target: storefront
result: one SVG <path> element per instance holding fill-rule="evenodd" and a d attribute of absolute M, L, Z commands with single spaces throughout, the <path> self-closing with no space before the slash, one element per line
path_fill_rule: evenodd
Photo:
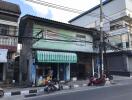
<path fill-rule="evenodd" d="M 5 80 L 5 76 L 6 72 L 5 73 L 6 68 L 7 58 L 7 54 L 8 50 L 6 49 L 0 49 L 0 81 L 1 81 Z"/>
<path fill-rule="evenodd" d="M 77 55 L 74 53 L 61 52 L 45 51 L 36 51 L 35 58 L 36 75 L 35 77 L 36 81 L 41 77 L 46 78 L 49 72 L 52 71 L 53 75 L 53 77 L 51 78 L 59 80 L 63 80 L 67 81 L 70 80 L 70 65 L 74 63 L 77 63 Z"/>

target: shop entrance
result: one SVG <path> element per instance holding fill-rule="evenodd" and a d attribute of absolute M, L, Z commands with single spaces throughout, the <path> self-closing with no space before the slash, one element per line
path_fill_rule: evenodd
<path fill-rule="evenodd" d="M 0 63 L 0 81 L 4 80 L 3 79 L 3 63 Z"/>
<path fill-rule="evenodd" d="M 71 72 L 71 77 L 77 77 L 78 80 L 82 80 L 87 79 L 90 75 L 91 69 L 91 65 L 89 64 L 71 64 L 71 68 L 70 66 Z"/>
<path fill-rule="evenodd" d="M 40 76 L 44 78 L 46 78 L 51 70 L 53 74 L 52 79 L 63 80 L 67 79 L 66 78 L 66 65 L 68 64 L 61 64 L 52 63 L 48 64 L 40 64 L 36 65 L 38 66 L 36 70 L 36 75 L 38 79 Z"/>
<path fill-rule="evenodd" d="M 38 64 L 38 68 L 36 69 L 36 73 L 37 77 L 43 76 L 41 77 L 46 78 L 51 70 L 53 74 L 52 78 L 55 79 L 57 79 L 57 75 L 58 65 L 56 64 Z"/>

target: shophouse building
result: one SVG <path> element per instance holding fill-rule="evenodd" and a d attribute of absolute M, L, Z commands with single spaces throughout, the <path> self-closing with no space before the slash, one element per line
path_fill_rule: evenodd
<path fill-rule="evenodd" d="M 43 18 L 37 17 L 30 15 L 26 15 L 21 18 L 20 22 L 19 39 L 19 43 L 23 44 L 22 45 L 22 48 L 20 56 L 20 70 L 21 68 L 20 76 L 20 80 L 25 81 L 36 82 L 37 80 L 40 76 L 44 78 L 48 74 L 49 70 L 53 70 L 53 78 L 55 78 L 59 80 L 65 80 L 67 81 L 74 77 L 77 77 L 77 79 L 84 79 L 88 77 L 88 75 L 92 74 L 92 66 L 94 66 L 94 58 L 96 54 L 93 49 L 93 44 L 94 38 L 98 32 L 97 30 L 93 29 L 89 29 L 64 23 L 59 22 Z"/>
<path fill-rule="evenodd" d="M 11 82 L 14 78 L 15 70 L 14 66 L 15 54 L 17 50 L 17 48 L 18 38 L 14 36 L 18 36 L 18 20 L 21 13 L 19 6 L 15 4 L 1 0 L 0 1 L 0 82 L 7 82 L 7 83 Z"/>

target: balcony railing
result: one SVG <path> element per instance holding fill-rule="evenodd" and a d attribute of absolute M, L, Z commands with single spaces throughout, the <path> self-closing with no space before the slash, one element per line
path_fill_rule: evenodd
<path fill-rule="evenodd" d="M 4 36 L 0 36 L 0 45 L 9 46 L 17 46 L 18 40 L 18 38 L 14 37 Z"/>

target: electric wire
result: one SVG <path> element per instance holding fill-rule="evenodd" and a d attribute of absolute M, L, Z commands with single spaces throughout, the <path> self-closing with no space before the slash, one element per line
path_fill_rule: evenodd
<path fill-rule="evenodd" d="M 85 11 L 80 10 L 67 7 L 55 4 L 47 2 L 40 0 L 25 0 L 27 1 L 39 4 L 50 7 L 62 10 L 66 11 L 80 14 L 81 13 Z"/>

